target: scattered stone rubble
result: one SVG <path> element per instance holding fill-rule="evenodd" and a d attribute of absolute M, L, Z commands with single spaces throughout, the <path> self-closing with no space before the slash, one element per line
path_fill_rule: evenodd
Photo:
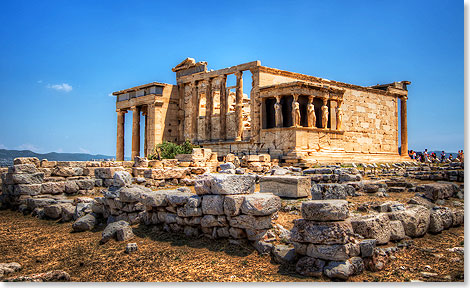
<path fill-rule="evenodd" d="M 212 239 L 227 238 L 231 241 L 248 240 L 260 254 L 270 254 L 277 263 L 296 263 L 296 271 L 304 276 L 325 277 L 343 280 L 364 270 L 378 271 L 384 268 L 393 249 L 383 249 L 375 246 L 422 236 L 427 233 L 435 233 L 464 224 L 463 204 L 445 208 L 442 204 L 452 198 L 464 199 L 463 185 L 441 181 L 417 185 L 408 179 L 437 174 L 439 179 L 450 179 L 451 171 L 463 172 L 463 166 L 452 163 L 440 169 L 423 165 L 401 164 L 347 168 L 332 165 L 320 168 L 279 167 L 267 155 L 246 155 L 240 160 L 230 153 L 219 166 L 216 154 L 207 149 L 195 149 L 194 153 L 172 159 L 157 161 L 137 157 L 134 162 L 58 162 L 29 158 L 17 158 L 12 166 L 1 174 L 1 187 L 0 202 L 3 208 L 11 208 L 40 218 L 72 223 L 72 232 L 90 231 L 102 223 L 108 224 L 102 233 L 101 245 L 111 240 L 127 241 L 135 237 L 131 226 L 138 224 L 151 225 L 168 232 L 181 233 L 191 237 L 204 236 Z M 345 199 L 349 196 L 368 195 L 386 197 L 391 193 L 416 192 L 407 204 L 394 201 L 369 202 L 353 208 Z M 272 221 L 281 207 L 281 196 L 284 200 L 281 209 L 302 214 L 302 219 L 294 220 L 294 228 L 290 231 Z M 61 280 L 70 279 L 65 272 L 50 271 L 46 273 L 16 278 L 7 281 L 38 281 L 42 279 Z M 69 195 L 86 194 L 99 186 L 103 196 L 93 198 L 81 196 L 70 199 Z M 154 188 L 176 184 L 194 185 L 195 194 L 187 187 L 159 190 Z M 131 253 L 138 248 L 129 242 L 125 253 Z M 0 263 L 0 270 L 5 274 L 12 269 Z M 388 175 L 385 179 L 377 178 L 377 172 Z M 255 184 L 260 183 L 260 193 L 255 193 Z M 350 209 L 356 209 L 363 214 L 350 214 Z M 458 176 L 451 181 L 463 181 L 463 177 Z"/>

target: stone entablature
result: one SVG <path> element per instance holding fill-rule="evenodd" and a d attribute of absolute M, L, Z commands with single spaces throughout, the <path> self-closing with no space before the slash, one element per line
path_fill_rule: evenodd
<path fill-rule="evenodd" d="M 242 154 L 248 152 L 267 153 L 274 157 L 291 161 L 308 159 L 314 161 L 334 154 L 334 159 L 354 159 L 358 162 L 385 155 L 385 161 L 399 161 L 401 156 L 408 157 L 406 107 L 408 81 L 365 87 L 262 66 L 259 60 L 217 70 L 207 71 L 207 63 L 188 58 L 172 69 L 176 74 L 176 85 L 165 84 L 156 82 L 112 93 L 118 97 L 116 105 L 118 112 L 118 159 L 123 161 L 123 113 L 129 109 L 135 110 L 132 158 L 139 155 L 140 140 L 138 135 L 140 130 L 137 114 L 149 115 L 150 123 L 145 122 L 145 155 L 149 155 L 155 145 L 165 140 L 180 143 L 188 139 L 194 143 L 210 148 L 222 156 L 230 152 Z M 247 73 L 251 74 L 251 92 L 244 94 L 243 83 Z M 161 94 L 146 94 L 140 90 L 155 87 L 162 87 Z M 235 77 L 235 85 L 227 86 L 228 77 Z"/>

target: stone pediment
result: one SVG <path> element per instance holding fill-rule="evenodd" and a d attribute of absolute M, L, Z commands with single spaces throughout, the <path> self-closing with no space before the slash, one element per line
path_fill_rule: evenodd
<path fill-rule="evenodd" d="M 177 72 L 182 70 L 186 70 L 192 68 L 202 66 L 204 66 L 205 67 L 201 70 L 206 70 L 205 68 L 207 64 L 207 62 L 198 62 L 196 63 L 195 59 L 189 57 L 187 58 L 173 68 L 172 69 L 173 72 Z"/>

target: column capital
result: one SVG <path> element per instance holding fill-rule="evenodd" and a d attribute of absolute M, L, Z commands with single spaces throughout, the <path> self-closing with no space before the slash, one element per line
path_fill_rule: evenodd
<path fill-rule="evenodd" d="M 406 96 L 402 96 L 401 99 L 403 101 L 407 101 L 408 97 Z"/>
<path fill-rule="evenodd" d="M 116 112 L 119 113 L 123 113 L 124 114 L 128 112 L 127 109 L 116 109 Z"/>

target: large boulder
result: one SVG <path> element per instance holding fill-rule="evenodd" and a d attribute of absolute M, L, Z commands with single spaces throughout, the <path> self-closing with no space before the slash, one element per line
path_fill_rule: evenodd
<path fill-rule="evenodd" d="M 345 200 L 312 200 L 302 202 L 301 210 L 302 212 L 302 217 L 307 220 L 320 221 L 333 221 L 344 220 L 349 217 L 348 202 Z"/>
<path fill-rule="evenodd" d="M 333 222 L 315 222 L 302 219 L 294 220 L 294 226 L 291 232 L 291 240 L 298 242 L 306 242 L 316 244 L 344 244 L 350 242 L 353 229 L 350 221 L 349 220 Z"/>
<path fill-rule="evenodd" d="M 418 237 L 422 236 L 427 232 L 430 222 L 430 210 L 422 206 L 418 205 L 408 205 L 405 210 L 397 211 L 388 213 L 390 220 L 398 220 L 402 222 L 406 235 L 412 237 Z"/>
<path fill-rule="evenodd" d="M 386 244 L 390 240 L 391 230 L 390 225 L 390 221 L 388 217 L 385 213 L 381 213 L 369 215 L 359 216 L 351 218 L 351 222 L 354 232 L 366 238 L 371 239 L 376 239 L 378 244 Z"/>
<path fill-rule="evenodd" d="M 29 174 L 22 173 L 16 174 L 7 173 L 7 177 L 11 177 L 11 179 L 13 183 L 11 184 L 40 184 L 43 182 L 44 178 L 44 173 L 40 172 L 39 173 Z"/>
<path fill-rule="evenodd" d="M 72 225 L 72 227 L 73 231 L 78 232 L 87 231 L 92 230 L 95 226 L 97 222 L 96 217 L 92 214 L 88 214 L 86 215 L 81 217 L 76 220 Z"/>
<path fill-rule="evenodd" d="M 142 188 L 138 186 L 133 186 L 135 187 L 122 187 L 116 191 L 119 193 L 119 197 L 120 201 L 128 203 L 139 202 L 142 198 L 143 190 Z"/>
<path fill-rule="evenodd" d="M 406 235 L 405 232 L 404 227 L 401 221 L 396 220 L 394 221 L 390 221 L 390 240 L 393 241 L 398 241 L 404 239 Z"/>
<path fill-rule="evenodd" d="M 219 195 L 245 194 L 249 194 L 254 193 L 256 176 L 248 174 L 244 175 L 232 174 L 223 174 L 210 173 L 200 176 L 195 182 L 195 190 L 198 195 L 212 194 Z"/>
<path fill-rule="evenodd" d="M 41 191 L 42 194 L 53 194 L 51 195 L 57 194 L 61 194 L 65 192 L 65 181 L 60 181 L 58 182 L 47 182 L 42 184 Z"/>
<path fill-rule="evenodd" d="M 275 195 L 271 194 L 259 193 L 254 194 L 246 195 L 243 202 L 241 206 L 241 210 L 243 214 L 259 216 L 263 216 L 270 215 L 276 212 L 280 209 L 281 205 L 281 201 L 279 197 Z"/>
<path fill-rule="evenodd" d="M 40 161 L 38 158 L 34 157 L 18 157 L 13 160 L 13 164 L 15 165 L 26 164 L 31 164 L 37 166 L 35 167 L 40 167 Z"/>
<path fill-rule="evenodd" d="M 260 193 L 271 193 L 280 197 L 291 198 L 297 198 L 310 197 L 311 183 L 310 177 L 304 176 L 264 176 L 260 178 Z"/>
<path fill-rule="evenodd" d="M 26 195 L 35 196 L 41 193 L 41 184 L 18 184 L 14 186 L 14 194 L 17 195 Z"/>

